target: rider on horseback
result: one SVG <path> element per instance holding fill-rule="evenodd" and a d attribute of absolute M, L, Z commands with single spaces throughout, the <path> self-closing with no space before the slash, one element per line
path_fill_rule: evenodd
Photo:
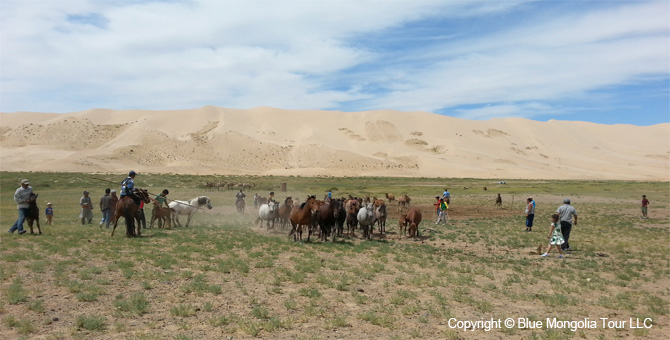
<path fill-rule="evenodd" d="M 141 199 L 133 192 L 137 189 L 134 188 L 134 179 L 137 173 L 132 170 L 128 173 L 128 177 L 120 184 L 122 185 L 120 196 L 122 200 L 126 196 L 131 198 L 139 208 Z"/>
<path fill-rule="evenodd" d="M 244 201 L 246 194 L 244 194 L 242 189 L 240 189 L 240 190 L 236 195 L 236 203 L 240 201 Z"/>

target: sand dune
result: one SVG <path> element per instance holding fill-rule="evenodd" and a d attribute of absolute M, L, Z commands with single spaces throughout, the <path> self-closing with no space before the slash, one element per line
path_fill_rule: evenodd
<path fill-rule="evenodd" d="M 67 114 L 43 113 L 0 113 L 0 171 L 127 172 L 130 168 L 140 172 L 236 175 L 242 174 L 265 175 L 406 176 L 492 178 L 670 180 L 670 123 L 644 127 L 628 125 L 603 125 L 581 122 L 553 121 L 541 122 L 518 118 L 473 121 L 420 112 L 375 111 L 363 112 L 304 111 L 284 110 L 265 107 L 243 110 L 207 106 L 199 109 L 166 111 L 114 110 L 96 109 Z"/>

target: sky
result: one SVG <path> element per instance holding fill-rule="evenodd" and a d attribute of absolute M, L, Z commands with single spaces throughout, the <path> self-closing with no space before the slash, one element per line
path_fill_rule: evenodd
<path fill-rule="evenodd" d="M 554 120 L 584 121 L 605 124 L 651 125 L 670 122 L 670 1 L 526 1 L 320 0 L 221 0 L 0 0 L 0 112 L 75 112 L 95 108 L 164 110 L 197 108 L 208 105 L 244 109 L 265 106 L 287 109 L 333 110 L 350 112 L 375 110 L 424 111 L 465 119 L 484 120 L 495 118 L 520 117 L 541 121 Z"/>

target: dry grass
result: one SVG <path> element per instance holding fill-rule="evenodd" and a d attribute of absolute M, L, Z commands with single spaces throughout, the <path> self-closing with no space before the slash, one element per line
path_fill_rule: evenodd
<path fill-rule="evenodd" d="M 370 242 L 345 237 L 333 242 L 294 243 L 280 229 L 269 233 L 253 226 L 254 216 L 235 214 L 233 192 L 211 192 L 181 187 L 185 181 L 206 182 L 198 177 L 165 176 L 157 187 L 169 187 L 174 199 L 208 193 L 216 208 L 194 217 L 193 228 L 147 229 L 139 239 L 110 238 L 108 230 L 76 224 L 77 192 L 56 184 L 36 190 L 56 204 L 56 226 L 43 228 L 44 236 L 2 235 L 0 282 L 2 286 L 0 338 L 196 339 L 260 337 L 278 339 L 361 338 L 398 339 L 425 338 L 467 339 L 663 338 L 668 329 L 670 199 L 666 183 L 525 182 L 518 186 L 512 181 L 500 188 L 506 204 L 502 210 L 493 209 L 492 194 L 460 187 L 492 187 L 491 181 L 449 180 L 453 199 L 448 226 L 432 224 L 431 205 L 435 192 L 443 190 L 442 180 L 420 179 L 295 179 L 293 196 L 325 192 L 317 187 L 333 188 L 335 195 L 368 193 L 382 197 L 384 192 L 409 193 L 424 212 L 421 241 L 398 237 L 397 226 L 389 224 L 383 240 L 377 233 Z M 509 318 L 544 320 L 555 317 L 561 320 L 652 318 L 652 329 L 586 329 L 574 331 L 559 329 L 496 329 L 490 332 L 450 329 L 448 319 L 471 320 Z M 537 246 L 546 243 L 547 219 L 564 196 L 571 196 L 581 218 L 571 240 L 574 250 L 565 260 L 537 257 Z M 524 233 L 521 198 L 532 195 L 539 204 L 534 232 Z M 640 186 L 652 201 L 651 220 L 640 220 L 637 215 L 637 193 Z M 3 198 L 1 224 L 10 225 L 16 209 Z M 59 174 L 33 174 L 33 182 L 61 183 Z M 3 184 L 1 197 L 10 197 L 14 189 Z"/>

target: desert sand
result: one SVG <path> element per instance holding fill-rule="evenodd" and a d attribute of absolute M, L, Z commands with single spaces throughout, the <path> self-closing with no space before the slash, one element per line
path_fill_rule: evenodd
<path fill-rule="evenodd" d="M 542 122 L 519 118 L 494 119 L 485 121 L 473 121 L 423 112 L 376 111 L 362 112 L 347 112 L 304 110 L 290 110 L 262 107 L 245 110 L 208 106 L 198 109 L 165 111 L 96 109 L 66 114 L 21 112 L 0 114 L 0 171 L 125 172 L 131 169 L 139 172 L 195 174 L 246 175 L 445 177 L 518 179 L 565 179 L 670 180 L 670 123 L 651 126 L 609 125 L 556 120 Z"/>

